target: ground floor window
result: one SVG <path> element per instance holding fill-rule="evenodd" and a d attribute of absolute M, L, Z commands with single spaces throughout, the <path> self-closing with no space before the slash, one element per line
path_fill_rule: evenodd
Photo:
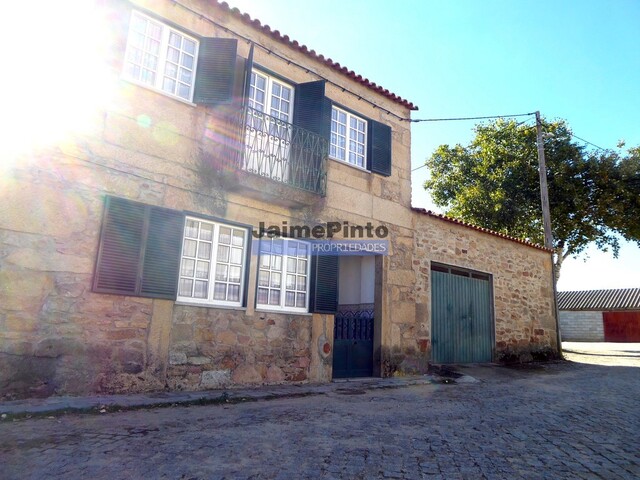
<path fill-rule="evenodd" d="M 92 288 L 93 292 L 174 300 L 195 305 L 245 307 L 249 286 L 248 271 L 253 252 L 250 234 L 251 226 L 208 218 L 107 195 Z M 284 238 L 264 238 L 257 242 L 258 274 L 256 281 L 256 306 L 260 309 L 296 313 L 335 313 L 337 308 L 339 267 L 337 256 L 312 255 L 311 242 Z"/>
<path fill-rule="evenodd" d="M 260 251 L 259 270 L 256 305 L 260 308 L 288 311 L 307 312 L 309 303 L 310 247 L 308 243 L 292 239 L 274 238 L 268 238 L 260 240 Z"/>
<path fill-rule="evenodd" d="M 244 270 L 246 266 L 246 259 L 247 229 L 191 217 L 186 217 L 183 239 L 178 296 L 178 300 L 200 303 L 236 306 L 242 306 Z"/>

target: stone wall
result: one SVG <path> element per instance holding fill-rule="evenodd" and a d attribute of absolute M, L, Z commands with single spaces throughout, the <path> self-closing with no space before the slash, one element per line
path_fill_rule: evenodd
<path fill-rule="evenodd" d="M 121 79 L 122 41 L 114 27 L 113 50 L 105 55 L 107 92 L 95 92 L 105 102 L 84 121 L 82 131 L 71 131 L 49 144 L 38 146 L 3 161 L 0 196 L 0 397 L 147 391 L 277 382 L 330 381 L 334 316 L 269 314 L 255 310 L 256 256 L 251 257 L 247 309 L 231 310 L 178 305 L 171 301 L 98 294 L 91 290 L 106 194 L 154 205 L 220 218 L 249 225 L 338 221 L 386 226 L 390 229 L 391 255 L 382 261 L 377 277 L 386 283 L 377 292 L 377 306 L 383 326 L 378 329 L 378 345 L 400 350 L 409 348 L 411 331 L 400 331 L 400 326 L 414 321 L 412 253 L 413 239 L 410 186 L 410 124 L 399 119 L 409 117 L 409 110 L 318 61 L 227 14 L 216 19 L 286 59 L 256 48 L 254 62 L 295 82 L 317 81 L 317 75 L 288 63 L 288 58 L 331 80 L 326 93 L 333 101 L 392 126 L 393 173 L 387 178 L 329 159 L 327 196 L 304 208 L 292 208 L 230 191 L 201 156 L 224 127 L 210 109 L 180 101 Z M 234 36 L 229 32 L 168 1 L 134 2 L 202 36 Z M 128 2 L 115 2 L 108 19 L 128 18 Z M 241 40 L 238 55 L 247 57 L 249 45 Z M 195 1 L 192 5 L 206 12 L 209 2 Z"/>
<path fill-rule="evenodd" d="M 417 314 L 414 328 L 419 329 L 418 341 L 422 340 L 430 350 L 431 296 L 430 273 L 431 261 L 486 273 L 492 276 L 493 300 L 495 327 L 495 347 L 494 360 L 530 359 L 530 355 L 553 353 L 557 350 L 557 344 L 551 276 L 552 261 L 550 252 L 487 233 L 424 213 L 416 213 L 416 235 L 414 267 L 416 275 L 415 293 Z"/>
<path fill-rule="evenodd" d="M 328 79 L 326 94 L 332 101 L 392 127 L 392 170 L 389 178 L 328 159 L 327 195 L 303 207 L 256 197 L 231 189 L 215 169 L 216 142 L 227 126 L 211 108 L 190 104 L 121 79 L 122 37 L 113 27 L 113 51 L 104 54 L 106 92 L 95 92 L 104 102 L 84 120 L 82 131 L 70 131 L 50 144 L 36 146 L 1 162 L 0 189 L 0 397 L 152 391 L 163 389 L 193 389 L 265 383 L 330 381 L 332 374 L 333 315 L 274 314 L 256 310 L 257 255 L 250 256 L 247 307 L 235 309 L 207 308 L 162 300 L 93 293 L 92 284 L 106 194 L 255 227 L 260 223 L 299 225 L 335 221 L 388 227 L 390 255 L 375 258 L 374 372 L 381 375 L 425 371 L 430 354 L 429 262 L 433 261 L 473 268 L 493 274 L 497 353 L 555 347 L 549 253 L 411 211 L 410 156 L 409 108 L 369 89 L 359 82 L 229 14 L 211 13 L 225 29 L 168 0 L 133 2 L 200 36 L 234 37 L 234 31 L 271 51 L 255 47 L 254 63 L 297 83 Z M 114 2 L 109 21 L 129 18 L 129 2 Z M 189 4 L 205 13 L 213 6 L 207 1 L 195 0 Z M 238 42 L 239 56 L 247 57 L 250 45 L 245 40 Z M 286 190 L 274 187 L 270 194 L 279 193 L 279 200 L 288 200 Z"/>
<path fill-rule="evenodd" d="M 302 382 L 309 380 L 308 369 L 310 365 L 312 325 L 310 315 L 299 316 L 256 312 L 254 316 L 249 316 L 240 311 L 185 306 L 179 305 L 174 310 L 171 329 L 172 333 L 169 354 L 169 385 L 172 390 L 189 389 L 200 386 L 206 388 L 265 383 Z"/>
<path fill-rule="evenodd" d="M 603 312 L 599 311 L 568 311 L 564 310 L 559 312 L 560 328 L 563 341 L 604 342 L 604 333 Z"/>

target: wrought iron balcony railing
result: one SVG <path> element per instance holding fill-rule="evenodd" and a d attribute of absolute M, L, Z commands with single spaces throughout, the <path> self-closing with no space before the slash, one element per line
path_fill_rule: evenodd
<path fill-rule="evenodd" d="M 234 117 L 242 145 L 230 160 L 234 168 L 324 196 L 326 192 L 326 166 L 328 151 L 328 141 L 319 135 L 250 107 L 245 107 L 244 111 Z"/>

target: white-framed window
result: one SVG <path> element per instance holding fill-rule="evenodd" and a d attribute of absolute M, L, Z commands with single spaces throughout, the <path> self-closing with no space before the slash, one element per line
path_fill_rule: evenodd
<path fill-rule="evenodd" d="M 272 116 L 285 122 L 291 122 L 293 111 L 294 87 L 281 80 L 261 71 L 254 69 L 251 75 L 251 80 L 248 106 L 254 109 Z"/>
<path fill-rule="evenodd" d="M 351 164 L 366 169 L 367 124 L 366 120 L 340 108 L 333 106 L 332 109 L 330 151 L 330 156 L 335 159 L 344 161 Z"/>
<path fill-rule="evenodd" d="M 123 78 L 157 89 L 170 95 L 178 97 L 188 101 L 192 101 L 196 70 L 196 62 L 199 44 L 197 40 L 189 36 L 137 11 L 133 11 L 131 16 L 123 72 Z"/>
<path fill-rule="evenodd" d="M 242 306 L 246 262 L 246 251 L 248 240 L 248 229 L 187 216 L 185 223 L 181 258 L 178 294 L 178 300 L 191 303 L 233 306 Z"/>
<path fill-rule="evenodd" d="M 286 182 L 289 174 L 289 157 L 292 134 L 292 128 L 294 92 L 293 86 L 263 72 L 253 69 L 251 76 L 251 81 L 248 102 L 249 109 L 247 113 L 245 142 L 246 148 L 244 169 L 256 174 Z"/>
<path fill-rule="evenodd" d="M 260 242 L 260 256 L 256 302 L 257 308 L 264 309 L 297 312 L 308 312 L 309 296 L 310 255 L 311 251 L 309 243 L 293 239 L 275 238 L 262 238 Z"/>

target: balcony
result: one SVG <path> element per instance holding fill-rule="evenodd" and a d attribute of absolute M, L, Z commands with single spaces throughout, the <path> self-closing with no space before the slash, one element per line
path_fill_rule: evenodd
<path fill-rule="evenodd" d="M 326 194 L 328 142 L 319 135 L 249 107 L 241 111 L 236 111 L 221 118 L 226 133 L 224 137 L 235 141 L 215 145 L 211 153 L 215 158 L 216 168 L 224 173 L 224 185 L 226 189 L 241 191 L 245 195 L 291 207 L 297 207 L 314 204 L 318 201 L 318 197 Z"/>

